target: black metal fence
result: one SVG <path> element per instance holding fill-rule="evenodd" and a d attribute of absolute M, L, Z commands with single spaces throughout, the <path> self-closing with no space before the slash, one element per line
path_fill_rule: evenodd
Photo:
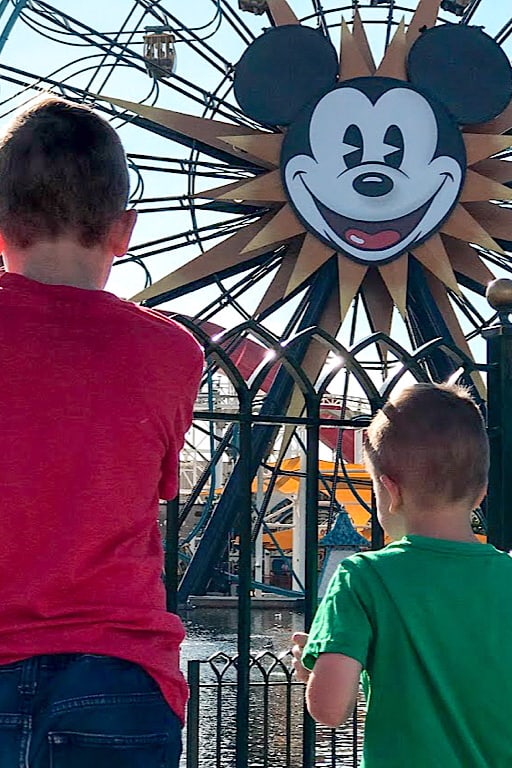
<path fill-rule="evenodd" d="M 262 768 L 302 768 L 303 752 L 302 727 L 304 686 L 296 681 L 291 671 L 290 654 L 277 656 L 267 650 L 249 657 L 250 676 L 249 723 L 247 765 Z M 190 694 L 184 765 L 200 768 L 230 768 L 236 764 L 236 720 L 237 658 L 218 653 L 203 661 L 197 660 L 188 662 L 188 675 Z M 336 730 L 321 727 L 317 729 L 315 742 L 316 765 L 325 768 L 357 768 L 362 751 L 364 724 L 364 706 L 361 699 L 351 720 L 343 727 Z"/>
<path fill-rule="evenodd" d="M 190 662 L 188 670 L 191 698 L 189 705 L 185 768 L 270 768 L 274 765 L 291 768 L 311 768 L 315 766 L 357 766 L 360 752 L 362 709 L 353 723 L 334 734 L 316 727 L 303 708 L 303 686 L 294 681 L 287 660 L 268 653 L 258 656 L 251 653 L 251 599 L 254 587 L 253 556 L 255 538 L 272 491 L 271 479 L 255 515 L 252 483 L 260 466 L 267 466 L 271 447 L 278 445 L 276 468 L 295 430 L 302 429 L 305 460 L 305 564 L 303 577 L 304 629 L 309 627 L 317 605 L 318 501 L 322 477 L 319 467 L 320 430 L 326 426 L 340 430 L 361 429 L 395 389 L 413 381 L 430 381 L 441 367 L 450 373 L 450 379 L 468 384 L 485 409 L 484 394 L 487 378 L 495 382 L 496 399 L 489 409 L 493 416 L 491 439 L 494 485 L 491 512 L 495 543 L 511 546 L 499 521 L 505 495 L 512 490 L 504 456 L 510 441 L 502 438 L 508 426 L 500 422 L 500 411 L 512 378 L 510 327 L 501 316 L 499 325 L 489 332 L 490 365 L 475 362 L 449 342 L 438 338 L 412 353 L 382 333 L 375 334 L 348 349 L 320 328 L 306 328 L 285 345 L 252 321 L 214 338 L 181 318 L 204 344 L 207 360 L 206 380 L 218 374 L 230 381 L 236 401 L 219 413 L 207 396 L 195 416 L 199 423 L 223 422 L 225 430 L 212 441 L 211 460 L 180 507 L 176 501 L 168 504 L 166 571 L 170 610 L 193 594 L 203 594 L 210 578 L 217 572 L 230 531 L 236 531 L 239 548 L 237 575 L 238 644 L 235 658 L 220 655 Z M 196 530 L 200 542 L 178 585 L 180 527 L 212 478 L 212 470 L 226 452 L 235 457 L 232 472 L 212 512 Z M 260 365 L 247 377 L 237 356 L 246 340 L 254 340 L 266 350 Z M 338 418 L 323 418 L 322 403 L 335 384 L 341 403 Z M 371 505 L 360 498 L 360 504 L 366 504 L 372 520 L 371 544 L 375 548 L 382 546 L 383 536 Z M 215 716 L 202 717 L 204 696 L 215 702 Z M 347 405 L 356 396 L 366 405 L 356 414 Z M 346 476 L 343 455 L 337 457 L 339 478 Z"/>

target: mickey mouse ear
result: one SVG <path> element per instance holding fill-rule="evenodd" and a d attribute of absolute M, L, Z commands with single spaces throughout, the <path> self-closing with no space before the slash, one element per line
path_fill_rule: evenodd
<path fill-rule="evenodd" d="M 335 85 L 338 69 L 337 53 L 333 47 L 320 31 L 298 25 L 286 25 L 270 29 L 252 43 L 244 54 L 236 67 L 234 86 L 235 96 L 242 110 L 250 117 L 260 122 L 275 125 L 289 125 L 303 106 Z"/>
<path fill-rule="evenodd" d="M 412 47 L 408 57 L 408 73 L 410 81 L 428 94 L 444 104 L 460 124 L 474 124 L 486 122 L 501 113 L 507 106 L 512 98 L 512 68 L 505 53 L 499 45 L 479 28 L 458 24 L 435 27 L 427 30 L 420 36 Z"/>

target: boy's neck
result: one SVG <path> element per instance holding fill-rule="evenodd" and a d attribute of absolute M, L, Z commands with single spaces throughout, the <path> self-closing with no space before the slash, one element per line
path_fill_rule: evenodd
<path fill-rule="evenodd" d="M 4 265 L 8 272 L 13 272 L 42 283 L 58 285 L 64 285 L 91 290 L 101 290 L 105 287 L 112 265 L 112 261 L 100 247 L 87 248 L 68 237 L 60 237 L 50 242 L 39 242 L 26 249 L 19 249 L 6 247 L 3 254 Z"/>
<path fill-rule="evenodd" d="M 474 543 L 479 541 L 473 532 L 470 525 L 466 527 L 436 526 L 412 526 L 405 531 L 405 535 L 418 535 L 427 537 L 440 539 Z"/>
<path fill-rule="evenodd" d="M 450 508 L 446 509 L 429 510 L 409 515 L 405 514 L 403 518 L 403 535 L 418 535 L 433 538 L 473 543 L 478 541 L 472 529 L 470 519 L 470 512 L 461 513 Z"/>

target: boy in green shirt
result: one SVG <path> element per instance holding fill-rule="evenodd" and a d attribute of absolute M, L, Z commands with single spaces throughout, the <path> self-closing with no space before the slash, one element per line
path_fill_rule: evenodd
<path fill-rule="evenodd" d="M 470 525 L 470 512 L 479 505 L 486 493 L 489 453 L 483 421 L 477 407 L 463 388 L 419 383 L 402 391 L 375 416 L 368 430 L 365 448 L 367 465 L 373 481 L 379 520 L 394 542 L 380 551 L 357 554 L 342 561 L 318 610 L 309 635 L 294 634 L 294 666 L 300 680 L 307 682 L 306 697 L 309 712 L 319 722 L 335 728 L 353 713 L 361 671 L 367 688 L 367 711 L 363 768 L 510 768 L 512 764 L 512 557 L 476 540 Z"/>

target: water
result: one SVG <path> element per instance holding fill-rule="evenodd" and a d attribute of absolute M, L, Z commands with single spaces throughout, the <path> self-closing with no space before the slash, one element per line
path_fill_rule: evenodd
<path fill-rule="evenodd" d="M 302 768 L 302 739 L 304 687 L 296 682 L 291 673 L 289 653 L 293 631 L 303 631 L 304 615 L 288 610 L 254 609 L 251 618 L 251 653 L 258 660 L 251 669 L 251 687 L 249 721 L 249 744 L 250 754 L 248 768 Z M 201 665 L 199 752 L 198 768 L 231 768 L 234 764 L 236 725 L 236 667 L 230 660 L 237 653 L 237 611 L 233 608 L 198 608 L 181 613 L 187 632 L 187 638 L 182 648 L 182 663 L 185 674 L 188 660 L 206 660 L 216 654 L 221 654 L 215 663 Z M 352 723 L 334 732 L 329 729 L 318 728 L 316 768 L 356 768 L 358 760 L 354 750 L 354 742 L 358 745 L 356 752 L 360 754 L 362 731 L 360 714 L 358 718 L 359 724 L 355 734 Z"/>
<path fill-rule="evenodd" d="M 181 612 L 181 617 L 185 625 L 187 637 L 182 647 L 182 661 L 185 666 L 188 659 L 205 659 L 214 653 L 221 652 L 231 656 L 237 652 L 237 612 L 235 608 L 196 608 Z M 304 631 L 304 614 L 288 610 L 256 609 L 251 612 L 251 650 L 257 652 L 269 649 L 278 654 L 291 648 L 291 636 L 294 631 Z"/>

